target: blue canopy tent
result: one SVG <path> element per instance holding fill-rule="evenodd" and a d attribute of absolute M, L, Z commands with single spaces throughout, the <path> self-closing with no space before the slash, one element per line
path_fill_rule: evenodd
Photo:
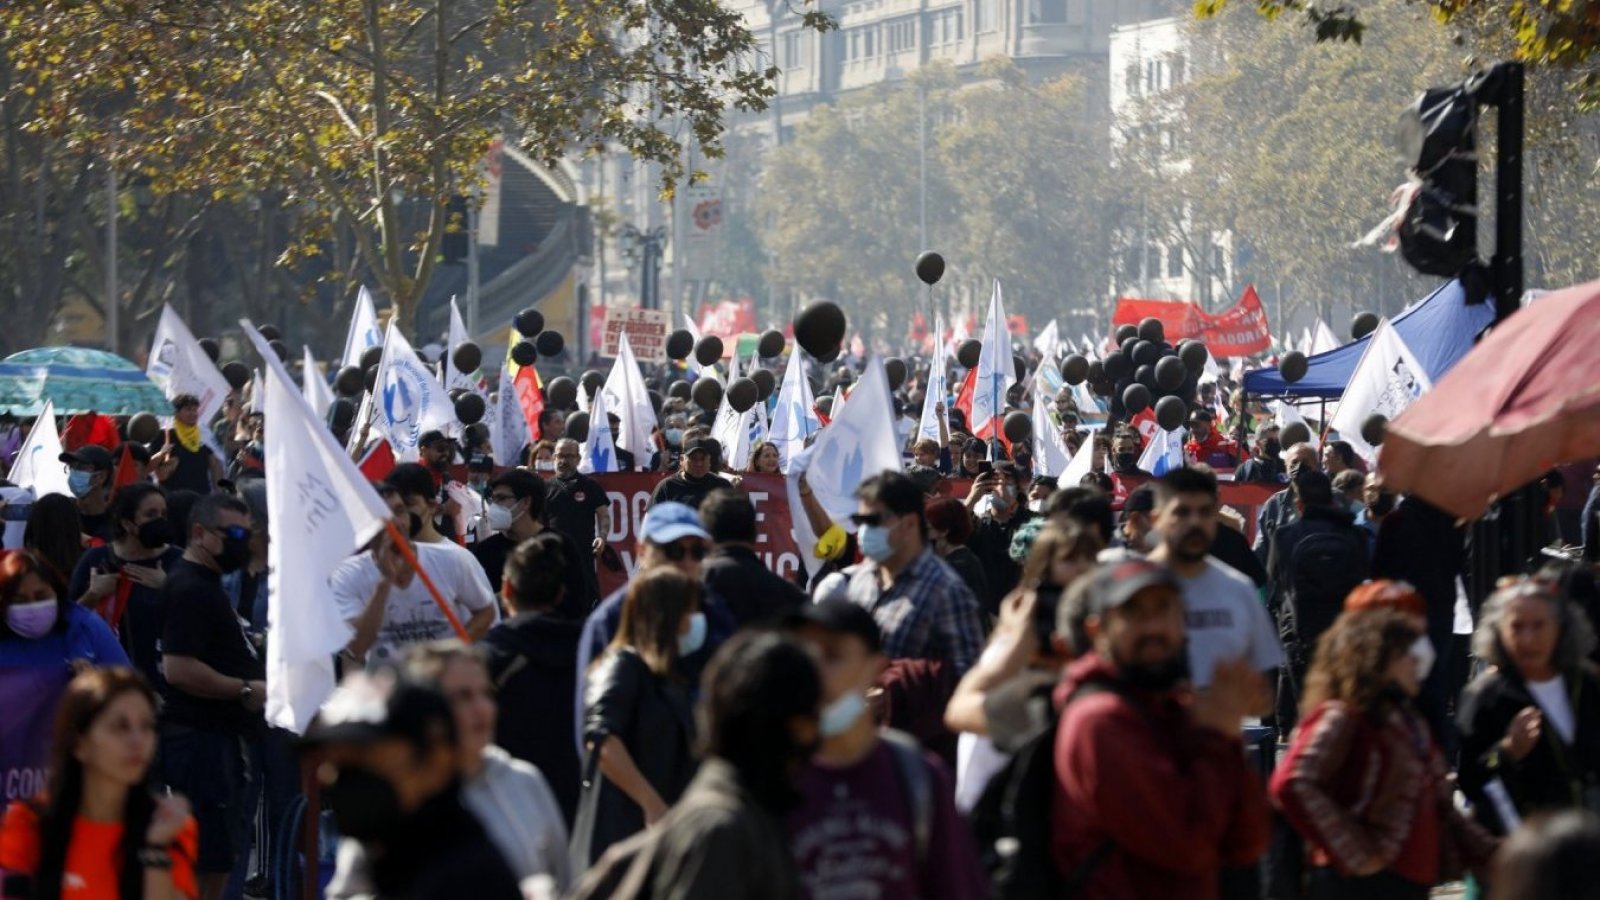
<path fill-rule="evenodd" d="M 1493 322 L 1495 311 L 1493 302 L 1466 305 L 1464 291 L 1459 281 L 1450 281 L 1390 321 L 1392 325 L 1435 383 L 1474 345 L 1476 336 Z M 1336 399 L 1342 395 L 1357 366 L 1370 338 L 1364 338 L 1309 358 L 1306 375 L 1294 384 L 1287 383 L 1276 368 L 1259 369 L 1245 373 L 1243 386 L 1247 394 L 1307 398 Z"/>

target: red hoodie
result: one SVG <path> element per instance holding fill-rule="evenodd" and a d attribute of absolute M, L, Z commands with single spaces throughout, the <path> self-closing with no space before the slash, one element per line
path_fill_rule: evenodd
<path fill-rule="evenodd" d="M 1216 900 L 1222 867 L 1252 864 L 1266 851 L 1269 838 L 1269 809 L 1259 777 L 1248 765 L 1239 740 L 1197 725 L 1174 693 L 1087 693 L 1066 707 L 1055 742 L 1057 789 L 1052 799 L 1052 853 L 1058 869 L 1067 874 L 1109 840 L 1113 849 L 1094 870 L 1078 896 L 1091 900 Z M 1093 653 L 1070 666 L 1058 699 L 1085 682 L 1113 682 L 1118 673 Z"/>

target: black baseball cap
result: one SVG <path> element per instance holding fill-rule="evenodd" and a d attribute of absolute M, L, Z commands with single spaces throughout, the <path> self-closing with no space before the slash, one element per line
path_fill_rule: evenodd
<path fill-rule="evenodd" d="M 700 451 L 707 452 L 714 456 L 720 454 L 721 448 L 720 442 L 710 437 L 700 437 L 685 444 L 683 451 L 685 455 Z"/>
<path fill-rule="evenodd" d="M 74 451 L 61 453 L 58 461 L 69 464 L 87 465 L 99 470 L 109 470 L 114 468 L 115 463 L 111 452 L 105 448 L 95 444 L 87 444 Z"/>
<path fill-rule="evenodd" d="M 301 740 L 301 747 L 314 747 L 332 744 L 364 745 L 392 739 L 402 739 L 424 748 L 435 742 L 455 742 L 454 715 L 446 698 L 437 691 L 408 678 L 395 667 L 386 665 L 370 671 L 359 671 L 347 676 L 321 708 Z"/>
<path fill-rule="evenodd" d="M 1175 575 L 1165 567 L 1143 559 L 1130 559 L 1102 565 L 1090 574 L 1087 586 L 1088 600 L 1088 613 L 1101 615 L 1130 601 L 1142 591 L 1152 587 L 1165 587 L 1181 594 L 1182 588 Z"/>
<path fill-rule="evenodd" d="M 1124 501 L 1122 509 L 1124 513 L 1139 512 L 1152 512 L 1155 506 L 1154 490 L 1150 485 L 1146 484 L 1138 487 L 1129 492 Z"/>
<path fill-rule="evenodd" d="M 444 441 L 454 443 L 455 439 L 450 437 L 440 430 L 435 429 L 424 433 L 420 438 L 418 442 L 418 447 L 426 447 L 439 442 Z"/>
<path fill-rule="evenodd" d="M 815 603 L 805 604 L 784 618 L 784 625 L 792 629 L 807 625 L 815 626 L 836 634 L 856 636 L 862 639 L 872 653 L 882 652 L 882 632 L 871 613 L 864 608 L 846 599 L 832 598 Z"/>

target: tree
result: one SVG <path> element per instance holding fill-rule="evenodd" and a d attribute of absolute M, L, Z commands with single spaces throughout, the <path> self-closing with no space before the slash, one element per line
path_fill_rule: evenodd
<path fill-rule="evenodd" d="M 692 142 L 708 157 L 718 156 L 726 110 L 760 110 L 773 94 L 774 69 L 754 64 L 756 43 L 737 15 L 714 0 L 578 0 L 551 6 L 518 0 L 326 0 L 315 4 L 273 0 L 41 0 L 9 10 L 5 22 L 25 95 L 38 98 L 30 108 L 32 132 L 144 178 L 158 194 L 187 192 L 237 200 L 270 192 L 296 214 L 297 235 L 287 241 L 279 262 L 291 267 L 322 256 L 336 241 L 349 241 L 362 272 L 324 268 L 343 278 L 371 277 L 409 326 L 438 259 L 441 238 L 464 224 L 446 213 L 450 196 L 473 192 L 484 152 L 506 134 L 533 157 L 549 162 L 577 148 L 611 145 L 662 166 L 664 191 L 685 177 L 682 148 Z M 827 19 L 812 11 L 807 23 L 825 28 Z"/>

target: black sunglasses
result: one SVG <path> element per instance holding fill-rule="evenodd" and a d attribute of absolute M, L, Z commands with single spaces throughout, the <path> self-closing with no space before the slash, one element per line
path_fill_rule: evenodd
<path fill-rule="evenodd" d="M 226 538 L 234 540 L 243 540 L 248 539 L 251 535 L 250 529 L 244 526 L 234 525 L 213 529 L 217 533 Z"/>
<path fill-rule="evenodd" d="M 659 546 L 662 552 L 669 560 L 676 562 L 682 561 L 686 555 L 696 561 L 701 561 L 707 556 L 709 551 L 704 545 L 699 543 L 688 545 L 673 543 Z"/>
<path fill-rule="evenodd" d="M 880 513 L 869 513 L 859 514 L 853 514 L 849 517 L 851 522 L 858 526 L 878 526 L 884 523 L 886 518 L 892 518 L 892 516 L 886 516 Z"/>

